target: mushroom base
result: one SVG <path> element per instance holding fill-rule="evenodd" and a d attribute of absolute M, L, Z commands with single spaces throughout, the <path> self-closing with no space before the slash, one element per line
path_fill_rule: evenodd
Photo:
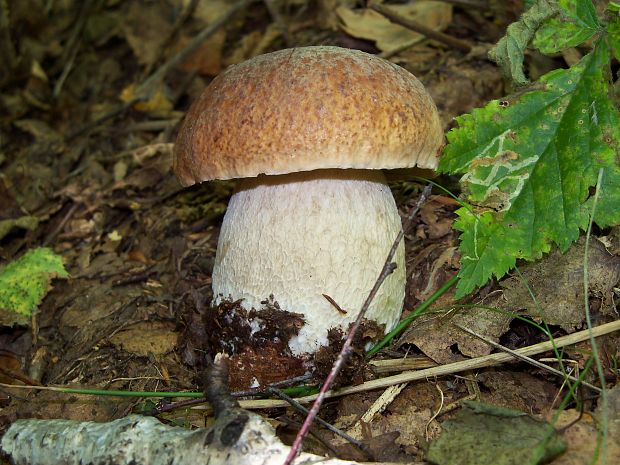
<path fill-rule="evenodd" d="M 291 338 L 295 336 L 303 325 L 303 319 L 301 315 L 283 311 L 269 304 L 262 310 L 245 310 L 239 302 L 222 301 L 217 307 L 209 308 L 204 315 L 205 331 L 209 335 L 205 349 L 209 354 L 226 353 L 229 357 L 230 388 L 234 391 L 242 391 L 267 385 L 310 373 L 315 381 L 320 383 L 327 377 L 342 347 L 346 334 L 340 328 L 334 328 L 328 331 L 328 344 L 322 347 L 314 354 L 293 355 L 288 345 Z M 335 388 L 342 382 L 347 384 L 363 382 L 365 348 L 370 341 L 376 340 L 384 334 L 384 328 L 371 321 L 364 319 L 355 337 L 349 357 L 335 382 Z M 255 326 L 262 326 L 262 330 L 254 332 Z"/>
<path fill-rule="evenodd" d="M 272 295 L 271 304 L 287 311 L 302 314 L 305 321 L 298 334 L 288 342 L 293 355 L 315 352 L 328 343 L 328 331 L 334 327 L 345 331 L 354 320 L 380 272 L 394 240 L 402 227 L 395 202 L 382 172 L 367 170 L 319 170 L 278 176 L 263 176 L 243 180 L 231 199 L 221 228 L 212 280 L 216 306 L 224 300 L 237 301 L 247 310 L 264 308 Z M 398 268 L 384 282 L 368 310 L 366 318 L 384 326 L 386 332 L 392 329 L 400 317 L 405 293 L 404 247 L 401 243 L 394 258 Z M 325 295 L 329 296 L 340 308 L 329 302 Z M 259 325 L 254 331 L 263 330 Z"/>

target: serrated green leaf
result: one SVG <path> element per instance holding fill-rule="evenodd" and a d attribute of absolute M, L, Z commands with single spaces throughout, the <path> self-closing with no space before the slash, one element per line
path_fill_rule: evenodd
<path fill-rule="evenodd" d="M 464 232 L 461 239 L 462 263 L 457 294 L 463 296 L 485 283 L 493 275 L 500 277 L 520 258 L 531 260 L 538 258 L 549 249 L 553 241 L 564 251 L 579 235 L 579 230 L 586 227 L 590 210 L 589 188 L 595 185 L 599 167 L 604 169 L 604 183 L 596 218 L 600 225 L 620 224 L 620 173 L 617 160 L 617 145 L 613 149 L 609 144 L 618 144 L 618 114 L 608 98 L 608 85 L 604 72 L 608 64 L 608 47 L 600 40 L 593 52 L 585 56 L 579 64 L 567 70 L 556 70 L 540 78 L 541 90 L 529 91 L 514 101 L 492 101 L 487 106 L 457 118 L 459 126 L 448 134 L 448 144 L 438 167 L 443 172 L 464 173 L 461 184 L 469 202 L 479 208 L 488 210 L 477 219 L 470 211 L 461 209 L 456 227 Z"/>
<path fill-rule="evenodd" d="M 32 314 L 48 291 L 52 278 L 68 278 L 68 274 L 65 269 L 61 258 L 48 248 L 39 248 L 29 251 L 16 261 L 10 263 L 0 270 L 0 310 L 9 311 L 28 316 Z"/>
<path fill-rule="evenodd" d="M 558 5 L 560 6 L 562 13 L 579 25 L 584 28 L 597 29 L 601 26 L 597 16 L 595 7 L 591 0 L 558 0 Z"/>
<path fill-rule="evenodd" d="M 556 0 L 537 0 L 521 17 L 518 21 L 511 24 L 507 29 L 506 34 L 489 53 L 490 58 L 496 62 L 500 67 L 505 76 L 509 78 L 518 85 L 524 85 L 529 82 L 524 73 L 523 69 L 524 51 L 534 36 L 537 30 L 543 23 L 557 14 L 559 10 Z"/>
<path fill-rule="evenodd" d="M 546 22 L 537 32 L 532 43 L 534 47 L 544 54 L 552 54 L 581 44 L 591 38 L 597 31 L 595 30 L 584 28 L 576 24 L 553 18 Z"/>
<path fill-rule="evenodd" d="M 541 26 L 537 31 L 533 41 L 533 46 L 540 50 L 542 53 L 549 54 L 555 53 L 565 49 L 579 45 L 591 38 L 597 33 L 601 31 L 601 25 L 598 20 L 594 6 L 590 0 L 559 0 L 560 12 L 559 17 L 552 18 L 545 22 Z"/>
<path fill-rule="evenodd" d="M 609 44 L 613 54 L 616 59 L 620 60 L 620 17 L 616 17 L 608 23 L 607 28 Z"/>
<path fill-rule="evenodd" d="M 594 119 L 600 128 L 603 142 L 608 146 L 610 150 L 602 150 L 594 155 L 597 166 L 604 167 L 604 176 L 602 182 L 601 191 L 595 213 L 595 222 L 600 226 L 617 225 L 620 212 L 620 115 L 611 98 L 605 98 L 598 101 L 599 107 Z"/>

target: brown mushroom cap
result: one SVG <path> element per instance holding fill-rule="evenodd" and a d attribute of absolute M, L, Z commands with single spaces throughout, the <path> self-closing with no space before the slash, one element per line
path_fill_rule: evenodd
<path fill-rule="evenodd" d="M 259 56 L 229 68 L 214 80 L 190 109 L 180 130 L 175 149 L 174 170 L 184 185 L 215 179 L 227 179 L 333 168 L 382 169 L 411 167 L 436 168 L 437 153 L 443 139 L 441 123 L 434 103 L 418 79 L 406 70 L 381 58 L 359 51 L 335 47 L 319 46 L 287 49 Z"/>

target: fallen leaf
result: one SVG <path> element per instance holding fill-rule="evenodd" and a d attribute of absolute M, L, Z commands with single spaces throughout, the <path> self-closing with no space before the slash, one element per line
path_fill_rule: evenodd
<path fill-rule="evenodd" d="M 30 134 L 34 137 L 37 142 L 44 143 L 48 143 L 55 142 L 61 139 L 61 135 L 47 124 L 43 121 L 35 119 L 23 119 L 12 122 L 13 124 L 21 130 Z"/>
<path fill-rule="evenodd" d="M 407 330 L 399 340 L 399 344 L 414 344 L 426 355 L 438 363 L 449 363 L 463 359 L 461 354 L 472 357 L 487 355 L 493 348 L 479 339 L 466 333 L 451 323 L 456 323 L 467 328 L 496 342 L 502 334 L 508 330 L 512 316 L 479 307 L 473 307 L 464 310 L 450 317 L 429 313 L 418 318 L 411 328 Z M 494 302 L 488 301 L 485 306 L 494 307 Z M 460 353 L 450 350 L 456 345 Z"/>
<path fill-rule="evenodd" d="M 533 301 L 528 289 L 517 275 L 501 281 L 501 285 L 504 289 L 504 295 L 507 302 L 503 307 L 507 309 L 525 309 L 526 313 L 535 318 L 543 318 L 547 324 L 558 325 L 569 332 L 581 326 L 585 318 L 583 288 L 583 269 L 585 250 L 585 240 L 582 238 L 563 254 L 556 249 L 537 262 L 523 266 L 521 270 L 522 275 L 536 297 L 537 304 Z M 589 242 L 589 282 L 591 294 L 603 299 L 600 311 L 603 314 L 610 314 L 614 311 L 611 302 L 612 290 L 620 279 L 620 257 L 609 254 L 598 240 L 594 239 Z"/>
<path fill-rule="evenodd" d="M 477 374 L 476 379 L 482 392 L 481 398 L 484 402 L 502 407 L 525 411 L 537 414 L 545 413 L 554 400 L 557 394 L 557 387 L 552 380 L 547 380 L 544 376 L 536 375 L 521 371 L 512 371 L 508 368 L 502 369 L 498 369 Z"/>
<path fill-rule="evenodd" d="M 427 456 L 429 462 L 439 465 L 460 465 L 465 464 L 488 465 L 514 465 L 546 463 L 550 459 L 564 452 L 566 445 L 560 436 L 550 424 L 521 412 L 470 401 L 466 401 L 463 408 L 456 414 L 455 418 L 442 423 L 443 432 L 439 438 L 430 444 Z"/>
<path fill-rule="evenodd" d="M 355 10 L 341 6 L 335 10 L 341 23 L 340 27 L 348 34 L 354 37 L 375 41 L 376 45 L 382 52 L 389 54 L 424 40 L 425 36 L 390 21 L 382 15 L 372 9 Z M 414 20 L 437 31 L 443 30 L 452 22 L 452 6 L 444 2 L 436 1 L 426 1 L 397 5 L 389 5 L 393 11 L 404 18 Z"/>
<path fill-rule="evenodd" d="M 600 443 L 602 438 L 600 428 L 600 416 L 602 403 L 600 402 L 594 417 L 587 413 L 582 414 L 575 410 L 568 410 L 560 413 L 556 426 L 558 428 L 563 428 L 563 437 L 568 446 L 567 452 L 550 463 L 552 465 L 580 465 L 584 464 L 603 465 Z M 608 392 L 608 429 L 606 453 L 606 464 L 620 464 L 620 385 L 617 385 Z"/>
<path fill-rule="evenodd" d="M 158 355 L 162 355 L 173 351 L 177 341 L 178 335 L 175 331 L 175 325 L 172 323 L 152 321 L 146 321 L 133 324 L 114 334 L 110 339 L 113 344 L 121 346 L 124 350 L 140 356 L 147 356 L 151 354 Z"/>
<path fill-rule="evenodd" d="M 152 65 L 158 57 L 159 52 L 171 29 L 171 24 L 172 16 L 168 10 L 166 2 L 151 2 L 135 1 L 130 3 L 125 15 L 123 26 L 124 35 L 138 62 L 143 65 Z"/>

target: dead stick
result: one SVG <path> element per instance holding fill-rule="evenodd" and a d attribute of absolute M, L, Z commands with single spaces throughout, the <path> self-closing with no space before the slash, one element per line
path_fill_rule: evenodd
<path fill-rule="evenodd" d="M 135 94 L 141 99 L 145 93 L 147 96 L 151 87 L 156 85 L 159 81 L 165 77 L 168 71 L 182 62 L 193 53 L 209 38 L 226 24 L 237 13 L 243 9 L 247 8 L 250 3 L 255 0 L 240 0 L 225 13 L 203 30 L 184 48 L 164 63 L 148 78 L 141 84 Z"/>
<path fill-rule="evenodd" d="M 379 13 L 394 23 L 406 27 L 406 28 L 424 35 L 429 38 L 437 41 L 464 52 L 469 53 L 473 47 L 469 43 L 438 31 L 436 31 L 408 18 L 405 18 L 397 14 L 391 8 L 378 4 L 374 4 L 369 7 Z"/>
<path fill-rule="evenodd" d="M 520 360 L 521 360 L 543 370 L 550 372 L 564 379 L 568 379 L 581 384 L 600 393 L 601 389 L 598 387 L 572 376 L 529 357 L 501 345 L 479 334 L 468 328 L 456 323 L 451 323 L 455 326 L 467 333 L 481 340 L 492 347 L 505 352 Z"/>
<path fill-rule="evenodd" d="M 368 447 L 361 442 L 317 416 L 315 419 L 320 424 L 333 433 L 339 436 L 357 447 L 371 459 L 374 457 Z M 309 410 L 306 408 L 295 399 L 290 397 L 278 388 L 268 387 L 267 392 L 282 399 L 290 404 L 295 409 L 304 414 L 308 414 Z"/>
<path fill-rule="evenodd" d="M 490 8 L 489 3 L 485 1 L 467 0 L 443 0 L 444 2 L 452 4 L 458 6 L 466 8 L 471 8 L 483 10 L 487 10 Z"/>
<path fill-rule="evenodd" d="M 172 68 L 183 61 L 200 47 L 200 45 L 227 23 L 235 14 L 256 0 L 240 0 L 224 14 L 198 34 L 187 46 L 163 64 L 141 84 L 137 88 L 134 98 L 114 109 L 110 112 L 102 117 L 91 122 L 71 133 L 65 139 L 70 140 L 97 126 L 105 121 L 114 117 L 130 108 L 136 102 L 142 100 L 148 100 L 152 90 L 167 74 Z"/>
<path fill-rule="evenodd" d="M 415 206 L 410 213 L 405 224 L 394 241 L 378 278 L 361 308 L 355 321 L 348 331 L 347 337 L 333 367 L 321 388 L 320 392 L 295 439 L 295 440 L 283 465 L 290 465 L 299 454 L 303 440 L 306 435 L 324 400 L 329 389 L 344 365 L 350 354 L 354 337 L 357 332 L 368 309 L 384 280 L 394 271 L 396 265 L 392 260 L 401 241 L 411 225 L 420 208 L 430 195 L 432 186 L 428 184 L 422 192 Z"/>

